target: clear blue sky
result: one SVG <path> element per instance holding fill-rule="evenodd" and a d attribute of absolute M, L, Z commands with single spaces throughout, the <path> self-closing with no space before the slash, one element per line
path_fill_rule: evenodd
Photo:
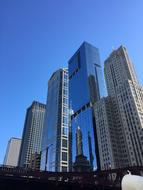
<path fill-rule="evenodd" d="M 46 102 L 47 88 L 47 82 L 51 74 L 57 69 L 61 67 L 66 67 L 68 60 L 83 41 L 87 41 L 99 48 L 102 64 L 112 50 L 113 47 L 116 48 L 121 44 L 125 45 L 134 64 L 139 79 L 142 85 L 143 83 L 143 0 L 0 0 L 0 163 L 2 163 L 8 141 L 10 137 L 21 137 L 23 128 L 26 110 L 33 100 L 37 100 L 42 102 Z"/>

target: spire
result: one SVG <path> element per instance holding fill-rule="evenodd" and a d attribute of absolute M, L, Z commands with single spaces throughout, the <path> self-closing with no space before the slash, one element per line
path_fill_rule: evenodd
<path fill-rule="evenodd" d="M 76 135 L 76 155 L 83 155 L 83 150 L 82 137 L 82 132 L 79 125 L 77 126 Z"/>

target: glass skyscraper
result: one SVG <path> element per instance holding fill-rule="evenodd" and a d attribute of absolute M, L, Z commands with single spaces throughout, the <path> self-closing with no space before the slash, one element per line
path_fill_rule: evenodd
<path fill-rule="evenodd" d="M 59 172 L 64 171 L 68 171 L 69 166 L 68 162 L 69 158 L 68 147 L 68 122 L 69 118 L 68 103 L 68 70 L 66 69 L 60 69 L 53 73 L 48 83 L 48 91 L 47 102 L 45 119 L 43 132 L 42 147 L 41 166 L 41 170 L 51 171 L 55 171 Z"/>
<path fill-rule="evenodd" d="M 93 110 L 93 106 L 104 94 L 104 87 L 102 73 L 102 69 L 100 63 L 99 53 L 97 48 L 86 42 L 84 42 L 77 51 L 72 57 L 69 61 L 69 102 L 72 109 L 73 113 L 71 117 L 71 129 L 72 135 L 71 133 L 72 139 L 71 143 L 72 151 L 72 164 L 73 166 L 76 160 L 76 157 L 80 156 L 77 152 L 82 152 L 83 157 L 87 156 L 87 161 L 89 162 L 91 170 L 95 170 L 100 168 L 97 139 L 96 136 L 96 131 L 95 120 Z M 80 134 L 82 142 L 79 143 L 82 148 L 78 147 L 78 140 L 77 132 L 80 128 Z M 83 151 L 78 151 L 79 148 Z"/>

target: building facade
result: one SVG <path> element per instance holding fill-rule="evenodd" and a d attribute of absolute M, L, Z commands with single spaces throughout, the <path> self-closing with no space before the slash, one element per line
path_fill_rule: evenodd
<path fill-rule="evenodd" d="M 114 108 L 112 100 L 110 97 L 104 97 L 95 104 L 94 113 L 95 113 L 96 121 L 97 135 L 99 150 L 101 169 L 101 170 L 105 170 L 118 168 L 127 166 L 128 162 L 128 159 L 126 164 L 123 160 L 121 159 L 126 158 L 126 153 L 127 153 L 123 138 L 122 139 L 122 143 L 118 143 L 120 142 L 121 135 L 123 135 L 123 133 L 120 129 L 119 124 L 120 126 L 118 114 Z"/>
<path fill-rule="evenodd" d="M 18 162 L 20 150 L 21 143 L 21 139 L 17 138 L 14 138 L 14 137 L 10 139 L 8 143 L 5 156 L 3 164 L 5 165 L 12 166 L 18 166 Z"/>
<path fill-rule="evenodd" d="M 69 154 L 68 150 L 69 144 L 68 138 L 69 138 L 68 132 L 69 134 L 69 127 L 68 123 L 69 119 L 68 98 L 68 70 L 66 69 L 60 69 L 53 73 L 48 83 L 48 88 L 47 103 L 45 120 L 43 133 L 42 146 L 41 166 L 41 170 L 60 172 L 64 172 L 69 170 Z"/>
<path fill-rule="evenodd" d="M 71 137 L 72 160 L 71 165 L 75 165 L 76 158 L 78 157 L 77 152 L 77 138 L 76 136 L 77 132 L 77 128 L 80 127 L 80 132 L 82 135 L 82 156 L 87 158 L 86 163 L 89 162 L 91 170 L 95 170 L 100 168 L 99 158 L 99 154 L 97 140 L 96 128 L 94 115 L 93 110 L 93 105 L 105 94 L 102 75 L 102 71 L 100 63 L 99 53 L 97 48 L 86 42 L 84 42 L 72 57 L 69 61 L 69 102 L 73 112 L 71 119 L 71 127 L 72 135 L 71 133 L 72 139 Z"/>
<path fill-rule="evenodd" d="M 20 167 L 31 168 L 31 164 L 34 154 L 36 157 L 38 153 L 39 155 L 41 151 L 41 145 L 43 128 L 44 120 L 46 105 L 38 102 L 36 101 L 34 101 L 30 107 L 27 110 L 24 127 L 22 138 L 22 142 L 21 147 L 19 159 L 19 165 Z M 36 167 L 35 169 L 37 169 Z"/>
<path fill-rule="evenodd" d="M 35 170 L 39 170 L 40 166 L 41 158 L 41 153 L 35 153 L 31 155 L 30 163 L 29 167 L 31 168 L 29 169 Z"/>
<path fill-rule="evenodd" d="M 96 114 L 99 142 L 103 137 L 107 136 L 108 142 L 102 141 L 99 148 L 100 150 L 107 145 L 111 155 L 104 153 L 106 151 L 100 152 L 100 161 L 103 169 L 108 169 L 110 164 L 110 168 L 116 168 L 128 166 L 139 166 L 143 165 L 143 88 L 140 86 L 135 73 L 133 65 L 128 55 L 126 48 L 121 45 L 118 49 L 113 51 L 109 57 L 105 62 L 105 75 L 107 87 L 108 94 L 108 98 L 99 102 L 97 108 L 102 111 L 101 114 Z M 107 134 L 105 130 L 101 130 L 100 122 L 97 121 L 101 119 L 103 127 L 107 129 L 108 133 Z M 104 103 L 110 98 L 110 105 Z M 107 123 L 111 119 L 111 124 Z M 109 110 L 112 110 L 111 114 Z M 106 163 L 108 159 L 108 164 Z"/>

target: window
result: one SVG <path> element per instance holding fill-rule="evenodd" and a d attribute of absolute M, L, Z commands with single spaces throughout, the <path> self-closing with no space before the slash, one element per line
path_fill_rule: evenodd
<path fill-rule="evenodd" d="M 64 114 L 68 114 L 68 108 L 64 107 L 63 108 L 63 112 Z"/>
<path fill-rule="evenodd" d="M 68 117 L 63 116 L 65 117 L 63 117 L 63 122 L 64 124 L 68 124 Z"/>
<path fill-rule="evenodd" d="M 63 98 L 63 102 L 64 104 L 68 104 L 68 99 L 67 98 Z"/>
<path fill-rule="evenodd" d="M 67 80 L 68 79 L 68 75 L 64 75 L 64 79 Z"/>
<path fill-rule="evenodd" d="M 62 159 L 63 161 L 67 161 L 67 153 L 66 152 L 62 152 Z"/>
<path fill-rule="evenodd" d="M 62 167 L 62 172 L 67 172 L 67 167 L 63 166 Z"/>
<path fill-rule="evenodd" d="M 63 135 L 68 135 L 68 128 L 64 127 L 63 128 Z"/>
<path fill-rule="evenodd" d="M 68 83 L 66 82 L 64 82 L 64 87 L 67 87 L 68 85 Z"/>
<path fill-rule="evenodd" d="M 67 141 L 68 140 L 64 139 L 62 141 L 62 147 L 67 147 Z"/>
<path fill-rule="evenodd" d="M 63 92 L 66 97 L 68 95 L 68 91 L 64 89 Z"/>

